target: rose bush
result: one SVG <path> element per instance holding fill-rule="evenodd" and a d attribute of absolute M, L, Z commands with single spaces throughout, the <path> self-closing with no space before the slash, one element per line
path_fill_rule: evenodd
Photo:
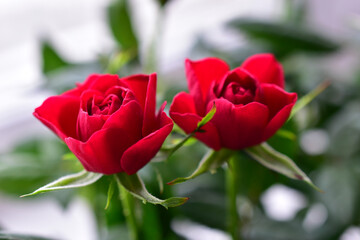
<path fill-rule="evenodd" d="M 175 96 L 170 108 L 170 117 L 188 134 L 197 129 L 197 124 L 215 104 L 216 112 L 212 120 L 202 127 L 202 131 L 196 132 L 195 137 L 213 149 L 227 148 L 236 150 L 256 145 L 270 138 L 286 121 L 297 98 L 297 94 L 284 91 L 284 74 L 281 66 L 271 54 L 258 54 L 247 59 L 241 66 L 230 71 L 228 65 L 220 59 L 208 58 L 198 61 L 186 60 L 185 64 L 189 93 L 182 92 Z"/>
<path fill-rule="evenodd" d="M 159 150 L 165 139 L 171 132 L 173 123 L 163 110 L 165 102 L 157 114 L 155 110 L 156 106 L 156 74 L 150 75 L 135 75 L 120 79 L 117 75 L 91 75 L 83 84 L 79 84 L 76 88 L 68 91 L 58 96 L 53 96 L 44 101 L 42 105 L 35 109 L 34 115 L 62 139 L 81 162 L 86 170 L 106 174 L 112 174 L 124 171 L 128 174 L 134 174 L 151 160 Z"/>

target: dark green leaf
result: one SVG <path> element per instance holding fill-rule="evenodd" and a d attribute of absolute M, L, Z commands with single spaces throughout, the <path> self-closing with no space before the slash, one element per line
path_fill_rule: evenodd
<path fill-rule="evenodd" d="M 318 34 L 307 29 L 304 29 L 298 26 L 290 25 L 286 23 L 277 23 L 243 18 L 241 19 L 237 19 L 230 22 L 229 26 L 235 29 L 237 29 L 246 34 L 250 38 L 261 41 L 271 47 L 276 52 L 283 55 L 289 54 L 295 52 L 308 52 L 327 53 L 335 51 L 339 48 L 338 44 Z"/>
<path fill-rule="evenodd" d="M 42 72 L 46 74 L 52 71 L 71 65 L 64 60 L 63 60 L 51 45 L 50 43 L 45 41 L 46 42 L 43 42 L 41 46 L 42 60 Z"/>
<path fill-rule="evenodd" d="M 113 35 L 118 43 L 122 50 L 131 50 L 137 52 L 138 44 L 137 39 L 134 32 L 133 27 L 130 16 L 129 5 L 127 0 L 114 0 L 108 9 L 108 19 L 111 31 L 112 31 Z"/>
<path fill-rule="evenodd" d="M 267 143 L 264 143 L 259 145 L 245 149 L 244 151 L 261 164 L 270 169 L 277 172 L 282 174 L 290 178 L 304 181 L 317 190 L 322 191 L 315 186 L 312 182 L 300 168 L 288 157 L 278 152 L 274 149 L 270 147 Z"/>
<path fill-rule="evenodd" d="M 137 174 L 129 175 L 123 172 L 122 172 L 115 175 L 117 180 L 117 182 L 120 188 L 123 187 L 135 197 L 141 200 L 145 203 L 148 202 L 156 205 L 157 204 L 161 205 L 166 208 L 179 206 L 185 203 L 188 199 L 189 198 L 183 197 L 174 197 L 166 199 L 165 200 L 159 199 L 149 193 L 145 187 L 144 183 L 141 179 Z"/>
<path fill-rule="evenodd" d="M 23 195 L 20 197 L 25 197 L 35 195 L 41 193 L 58 190 L 65 189 L 77 188 L 86 186 L 91 184 L 95 182 L 101 178 L 102 174 L 90 172 L 88 172 L 84 170 L 78 173 L 62 177 L 57 180 L 46 185 L 38 189 L 31 193 Z"/>
<path fill-rule="evenodd" d="M 230 150 L 224 149 L 222 149 L 218 151 L 210 150 L 203 158 L 196 169 L 190 176 L 186 177 L 181 177 L 174 180 L 168 183 L 170 185 L 181 183 L 192 179 L 200 175 L 209 171 L 213 173 L 218 168 L 225 162 L 227 161 L 229 157 L 232 153 Z"/>

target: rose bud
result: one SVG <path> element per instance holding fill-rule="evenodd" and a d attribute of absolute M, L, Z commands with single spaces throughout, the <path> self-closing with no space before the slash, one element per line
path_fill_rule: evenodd
<path fill-rule="evenodd" d="M 182 92 L 176 95 L 170 107 L 170 115 L 174 122 L 182 128 L 188 134 L 196 130 L 197 124 L 209 111 L 215 103 L 216 112 L 212 119 L 197 132 L 195 133 L 195 137 L 214 150 L 225 148 L 236 150 L 256 145 L 267 140 L 286 122 L 297 99 L 297 93 L 289 93 L 284 90 L 284 74 L 281 66 L 271 54 L 258 54 L 247 59 L 240 67 L 230 70 L 227 64 L 220 59 L 208 58 L 198 61 L 186 60 L 185 64 L 189 93 Z"/>
<path fill-rule="evenodd" d="M 173 123 L 163 110 L 165 106 L 164 103 L 158 113 L 155 112 L 156 104 L 156 74 L 146 75 L 135 75 L 123 78 L 113 75 L 91 75 L 84 83 L 80 84 L 74 89 L 68 91 L 58 96 L 48 97 L 41 106 L 35 109 L 34 116 L 61 138 L 80 161 L 87 171 L 109 174 L 124 172 L 130 175 L 135 173 L 144 166 L 156 155 L 165 139 L 170 133 L 173 127 Z"/>

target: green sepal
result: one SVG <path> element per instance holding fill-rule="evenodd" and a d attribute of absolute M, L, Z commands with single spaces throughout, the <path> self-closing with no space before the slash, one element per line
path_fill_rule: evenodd
<path fill-rule="evenodd" d="M 303 181 L 307 183 L 312 187 L 317 190 L 321 192 L 319 188 L 315 186 L 306 174 L 287 156 L 279 152 L 278 152 L 266 143 L 262 143 L 262 144 L 252 147 L 243 150 L 254 159 L 264 166 L 272 170 L 282 174 L 290 178 Z"/>
<path fill-rule="evenodd" d="M 174 197 L 162 200 L 154 196 L 148 192 L 142 180 L 137 174 L 129 175 L 124 172 L 122 172 L 115 175 L 118 186 L 121 190 L 121 187 L 125 188 L 127 191 L 135 197 L 141 200 L 144 204 L 148 202 L 152 204 L 159 205 L 161 205 L 167 209 L 170 207 L 176 207 L 181 205 L 185 203 L 188 199 L 187 197 Z"/>
<path fill-rule="evenodd" d="M 103 175 L 98 173 L 88 172 L 84 170 L 81 172 L 64 176 L 38 189 L 31 193 L 23 195 L 20 197 L 25 197 L 35 195 L 41 193 L 58 190 L 75 188 L 84 187 L 89 185 L 95 182 L 100 179 Z"/>
<path fill-rule="evenodd" d="M 216 112 L 216 107 L 215 102 L 210 110 L 202 119 L 197 125 L 197 129 L 194 131 L 196 132 L 200 130 L 200 128 L 210 121 L 212 119 Z"/>
<path fill-rule="evenodd" d="M 106 211 L 109 208 L 111 200 L 114 194 L 115 186 L 115 182 L 116 181 L 112 180 L 109 185 L 108 191 L 107 194 L 107 202 L 105 208 Z"/>
<path fill-rule="evenodd" d="M 231 150 L 226 149 L 222 149 L 218 151 L 210 150 L 203 158 L 196 169 L 190 176 L 177 178 L 167 184 L 172 185 L 188 181 L 200 175 L 209 171 L 213 174 L 217 169 L 218 168 L 224 164 L 233 153 Z"/>

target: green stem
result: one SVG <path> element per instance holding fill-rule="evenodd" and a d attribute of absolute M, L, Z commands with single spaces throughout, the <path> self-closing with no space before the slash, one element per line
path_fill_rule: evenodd
<path fill-rule="evenodd" d="M 120 193 L 120 199 L 122 203 L 123 211 L 130 234 L 130 239 L 134 240 L 138 240 L 139 238 L 139 231 L 137 223 L 136 218 L 134 203 L 134 199 L 128 191 L 120 184 L 118 184 Z"/>
<path fill-rule="evenodd" d="M 241 222 L 238 214 L 237 203 L 237 195 L 239 178 L 237 169 L 238 161 L 240 159 L 236 159 L 234 155 L 228 160 L 228 167 L 226 177 L 226 183 L 228 202 L 227 210 L 228 210 L 227 214 L 228 220 L 228 231 L 231 236 L 233 240 L 241 240 Z"/>

